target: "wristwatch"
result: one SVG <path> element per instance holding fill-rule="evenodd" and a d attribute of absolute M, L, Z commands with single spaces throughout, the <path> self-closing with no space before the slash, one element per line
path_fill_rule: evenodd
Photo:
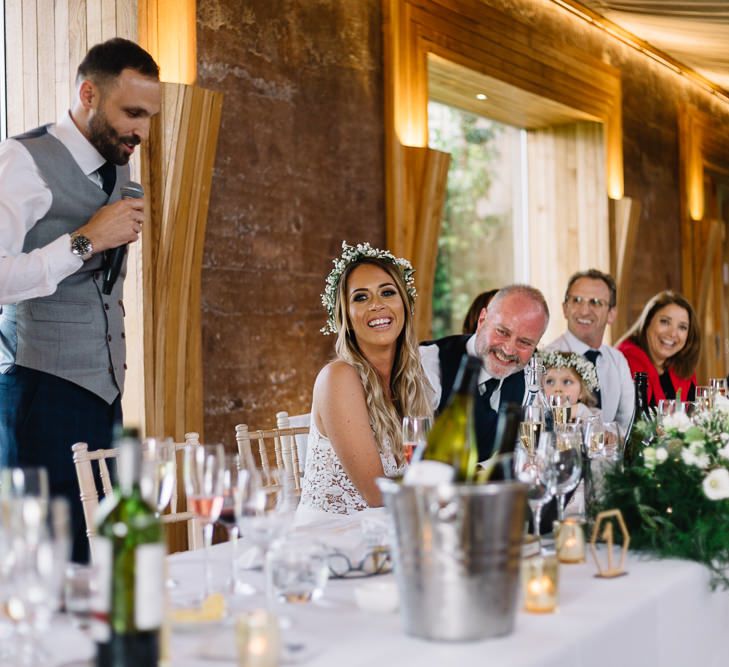
<path fill-rule="evenodd" d="M 73 232 L 70 234 L 71 252 L 78 256 L 84 261 L 86 261 L 92 257 L 93 253 L 93 247 L 91 241 L 85 236 L 77 232 Z"/>

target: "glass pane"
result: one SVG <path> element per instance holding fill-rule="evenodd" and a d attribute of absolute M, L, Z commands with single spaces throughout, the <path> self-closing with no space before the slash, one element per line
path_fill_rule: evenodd
<path fill-rule="evenodd" d="M 461 332 L 464 318 L 472 301 L 480 292 L 512 283 L 519 271 L 515 270 L 515 212 L 520 206 L 514 195 L 518 191 L 520 155 L 520 130 L 450 106 L 431 101 L 428 108 L 429 146 L 451 154 L 446 198 L 438 248 L 433 301 L 433 336 L 438 337 Z"/>

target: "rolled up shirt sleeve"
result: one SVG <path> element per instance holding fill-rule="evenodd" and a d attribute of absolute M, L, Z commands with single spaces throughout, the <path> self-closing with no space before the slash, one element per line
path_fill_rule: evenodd
<path fill-rule="evenodd" d="M 65 234 L 45 246 L 23 254 L 24 241 L 28 232 L 48 211 L 51 205 L 52 196 L 29 153 L 20 142 L 10 139 L 0 144 L 0 305 L 14 303 L 35 297 L 52 294 L 60 281 L 80 268 L 84 262 L 71 252 L 69 235 Z"/>
<path fill-rule="evenodd" d="M 441 384 L 439 349 L 437 345 L 420 345 L 419 350 L 422 368 L 433 391 L 430 396 L 432 409 L 435 411 L 439 405 L 442 391 Z"/>

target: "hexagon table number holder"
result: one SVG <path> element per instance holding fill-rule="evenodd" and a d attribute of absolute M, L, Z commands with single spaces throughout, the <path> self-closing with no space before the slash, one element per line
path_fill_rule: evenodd
<path fill-rule="evenodd" d="M 625 559 L 630 541 L 630 537 L 621 512 L 618 508 L 601 512 L 596 517 L 590 543 L 590 549 L 599 572 L 595 576 L 599 578 L 612 578 L 628 574 L 624 569 Z M 622 535 L 622 547 L 620 553 L 619 563 L 615 567 L 613 555 L 614 539 L 612 518 L 617 523 Z M 596 549 L 597 540 L 607 542 L 607 566 L 604 568 Z"/>

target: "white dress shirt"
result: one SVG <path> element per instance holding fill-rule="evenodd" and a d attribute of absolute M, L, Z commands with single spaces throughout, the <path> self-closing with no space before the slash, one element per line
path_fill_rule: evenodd
<path fill-rule="evenodd" d="M 0 144 L 0 304 L 8 304 L 51 294 L 55 291 L 59 282 L 80 268 L 84 262 L 70 251 L 70 236 L 65 234 L 47 245 L 27 253 L 22 252 L 25 236 L 48 211 L 52 202 L 52 195 L 29 152 L 19 141 L 8 139 Z M 56 124 L 49 127 L 48 132 L 62 142 L 84 173 L 101 188 L 101 178 L 97 171 L 106 161 L 84 136 L 67 113 Z M 80 219 L 79 227 L 88 221 Z"/>
<path fill-rule="evenodd" d="M 438 345 L 432 344 L 430 345 L 420 345 L 419 348 L 421 363 L 426 376 L 433 389 L 433 403 L 432 407 L 435 412 L 440 402 L 442 391 L 439 352 Z M 504 378 L 502 378 L 490 397 L 490 406 L 498 412 L 501 386 Z M 485 390 L 485 382 L 493 377 L 482 366 L 479 375 L 478 385 L 480 394 L 483 394 Z M 476 337 L 474 333 L 466 342 L 466 353 L 472 356 L 478 357 L 475 345 Z"/>
<path fill-rule="evenodd" d="M 617 421 L 625 433 L 631 422 L 634 409 L 634 386 L 629 367 L 625 358 L 621 352 L 615 348 L 604 344 L 599 347 L 600 354 L 597 358 L 596 366 L 600 390 L 602 416 L 604 421 Z M 546 349 L 577 353 L 583 355 L 590 347 L 573 335 L 569 330 L 545 347 Z"/>

